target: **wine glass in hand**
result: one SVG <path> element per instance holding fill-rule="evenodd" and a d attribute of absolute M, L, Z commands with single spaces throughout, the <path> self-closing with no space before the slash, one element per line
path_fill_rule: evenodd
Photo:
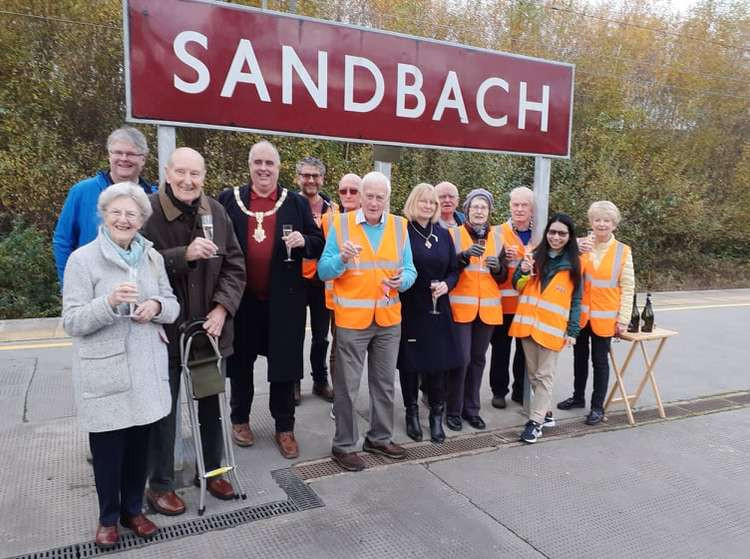
<path fill-rule="evenodd" d="M 203 233 L 205 239 L 213 242 L 214 238 L 214 229 L 211 214 L 203 214 L 200 216 L 201 220 L 201 226 Z M 215 252 L 208 258 L 217 258 L 218 256 Z"/>
<path fill-rule="evenodd" d="M 430 288 L 432 295 L 432 309 L 429 314 L 437 315 L 442 314 L 437 309 L 437 302 L 438 298 L 436 296 L 436 291 L 442 281 L 434 279 L 430 281 Z"/>
<path fill-rule="evenodd" d="M 282 224 L 282 240 L 286 241 L 287 237 L 294 231 L 292 224 Z M 283 262 L 293 262 L 293 259 L 291 257 L 291 250 L 287 243 L 286 249 L 287 251 L 287 257 Z"/>
<path fill-rule="evenodd" d="M 136 297 L 137 295 L 137 279 L 138 271 L 136 267 L 132 266 L 128 268 L 128 282 L 131 283 L 136 291 Z M 136 302 L 132 302 L 128 304 L 128 313 L 127 317 L 133 317 L 135 316 Z"/>

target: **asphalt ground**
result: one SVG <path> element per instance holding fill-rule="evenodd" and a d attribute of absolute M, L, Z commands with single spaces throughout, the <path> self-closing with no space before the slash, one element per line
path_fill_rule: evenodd
<path fill-rule="evenodd" d="M 612 411 L 609 424 L 592 430 L 581 425 L 586 409 L 555 413 L 561 422 L 533 446 L 520 445 L 513 440 L 526 418 L 515 403 L 504 410 L 491 409 L 486 377 L 481 408 L 489 430 L 482 433 L 467 427 L 443 445 L 410 443 L 407 464 L 369 458 L 367 471 L 343 474 L 328 461 L 333 425 L 328 415 L 330 405 L 310 394 L 311 380 L 306 372 L 295 431 L 302 451 L 298 461 L 285 461 L 275 449 L 262 359 L 256 368 L 256 402 L 251 419 L 258 441 L 253 448 L 235 449 L 247 501 L 220 502 L 208 496 L 206 516 L 197 518 L 197 491 L 186 483 L 192 475 L 188 421 L 182 427 L 187 458 L 180 477 L 189 511 L 178 518 L 152 517 L 164 529 L 164 538 L 144 546 L 125 530 L 127 547 L 117 555 L 139 557 L 183 556 L 196 557 L 602 557 L 746 557 L 750 536 L 750 492 L 747 432 L 750 425 L 747 327 L 750 316 L 750 290 L 654 294 L 657 325 L 680 332 L 668 340 L 655 372 L 668 412 L 666 421 L 653 414 L 654 399 L 648 387 L 639 403 L 638 426 L 626 427 L 620 412 Z M 0 557 L 84 557 L 97 554 L 90 544 L 98 515 L 92 472 L 86 461 L 86 437 L 77 429 L 70 382 L 70 348 L 54 320 L 0 323 L 0 448 L 6 481 L 0 492 Z M 561 355 L 555 389 L 555 401 L 568 396 L 572 388 L 572 353 Z M 397 389 L 395 441 L 406 442 L 400 398 Z M 358 404 L 361 426 L 366 426 L 367 396 L 364 382 Z M 620 360 L 628 343 L 613 344 Z"/>

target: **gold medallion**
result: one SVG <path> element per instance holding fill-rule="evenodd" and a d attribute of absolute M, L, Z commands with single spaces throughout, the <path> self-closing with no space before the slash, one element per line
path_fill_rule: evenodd
<path fill-rule="evenodd" d="M 253 237 L 256 242 L 259 243 L 263 242 L 266 238 L 266 234 L 264 228 L 263 230 L 262 224 L 264 216 L 263 212 L 256 212 L 255 216 L 257 223 L 257 225 L 253 233 Z"/>

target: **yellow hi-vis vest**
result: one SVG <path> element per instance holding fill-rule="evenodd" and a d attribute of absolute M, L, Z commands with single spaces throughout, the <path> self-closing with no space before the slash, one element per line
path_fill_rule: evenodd
<path fill-rule="evenodd" d="M 386 213 L 384 230 L 378 250 L 374 252 L 362 225 L 356 223 L 356 212 L 352 211 L 346 214 L 338 214 L 334 218 L 338 244 L 340 250 L 347 240 L 362 247 L 359 257 L 359 270 L 361 275 L 356 275 L 357 264 L 352 260 L 345 264 L 346 268 L 342 275 L 333 280 L 333 306 L 336 327 L 362 330 L 369 327 L 375 321 L 379 326 L 386 327 L 401 323 L 401 304 L 398 291 L 393 289 L 385 294 L 383 290 L 383 280 L 395 274 L 402 265 L 404 244 L 408 238 L 406 219 Z"/>
<path fill-rule="evenodd" d="M 531 336 L 539 345 L 554 351 L 559 351 L 564 347 L 567 334 L 567 328 L 574 288 L 570 270 L 564 270 L 557 272 L 542 293 L 540 288 L 541 282 L 538 274 L 530 278 L 519 297 L 519 303 L 512 323 L 509 329 L 509 336 L 520 338 Z"/>
<path fill-rule="evenodd" d="M 506 281 L 500 284 L 502 299 L 503 314 L 515 314 L 518 303 L 518 293 L 512 285 L 512 277 L 517 267 L 525 256 L 526 248 L 524 244 L 514 231 L 510 222 L 506 222 L 501 225 L 503 244 L 506 247 L 515 245 L 517 247 L 519 258 L 508 262 L 508 275 Z"/>
<path fill-rule="evenodd" d="M 581 329 L 589 322 L 592 330 L 597 336 L 606 337 L 612 337 L 615 333 L 615 326 L 620 307 L 621 291 L 619 279 L 630 252 L 630 246 L 615 240 L 608 248 L 601 261 L 599 267 L 595 269 L 593 262 L 593 255 L 589 253 L 581 255 L 581 266 L 584 280 L 580 322 Z"/>
<path fill-rule="evenodd" d="M 498 325 L 503 323 L 503 315 L 500 289 L 497 283 L 486 266 L 480 266 L 480 257 L 471 257 L 469 265 L 463 269 L 459 276 L 458 282 L 449 295 L 450 304 L 454 321 L 458 323 L 468 323 L 474 321 L 478 314 L 482 322 L 489 325 Z M 449 229 L 453 238 L 456 252 L 459 253 L 470 248 L 474 242 L 464 226 Z M 500 228 L 496 226 L 491 228 L 486 241 L 484 256 L 497 256 L 502 248 L 502 240 Z"/>

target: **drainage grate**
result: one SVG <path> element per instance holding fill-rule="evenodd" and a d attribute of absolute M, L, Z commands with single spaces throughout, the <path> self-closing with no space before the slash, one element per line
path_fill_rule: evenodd
<path fill-rule="evenodd" d="M 76 559 L 79 557 L 78 552 L 78 547 L 74 545 L 62 547 L 44 551 L 32 553 L 30 554 L 19 556 L 15 559 Z"/>
<path fill-rule="evenodd" d="M 318 496 L 295 472 L 288 468 L 277 470 L 271 472 L 272 477 L 277 483 L 287 494 L 291 502 L 301 511 L 324 506 L 324 504 Z"/>
<path fill-rule="evenodd" d="M 692 413 L 699 413 L 713 411 L 730 407 L 736 404 L 735 403 L 724 398 L 712 398 L 708 399 L 705 399 L 682 403 L 679 404 L 680 407 Z"/>

